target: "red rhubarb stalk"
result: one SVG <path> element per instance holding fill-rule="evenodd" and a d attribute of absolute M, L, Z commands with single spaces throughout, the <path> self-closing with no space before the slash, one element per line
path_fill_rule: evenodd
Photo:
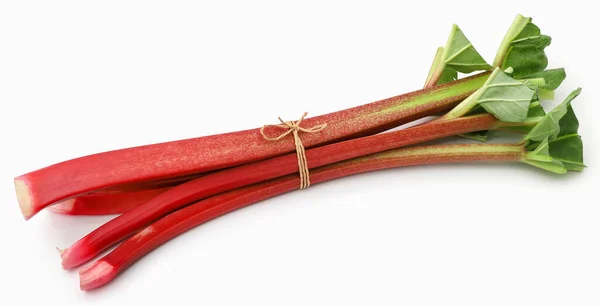
<path fill-rule="evenodd" d="M 80 270 L 80 286 L 82 290 L 89 290 L 105 285 L 144 255 L 178 235 L 210 220 L 235 210 L 274 196 L 297 189 L 299 185 L 299 179 L 297 175 L 290 175 L 273 180 L 233 190 L 195 203 L 170 214 L 160 219 L 127 240 L 107 255 L 93 264 Z M 441 163 L 487 161 L 521 161 L 524 157 L 526 151 L 523 145 L 473 144 L 469 145 L 444 145 L 419 147 L 393 150 L 357 158 L 318 168 L 311 172 L 311 182 L 314 184 L 337 178 L 370 171 L 404 166 Z"/>
<path fill-rule="evenodd" d="M 165 187 L 162 188 L 128 192 L 110 193 L 99 193 L 82 196 L 64 201 L 48 207 L 50 211 L 62 214 L 71 215 L 100 215 L 119 214 L 126 213 L 157 196 L 172 187 Z"/>
<path fill-rule="evenodd" d="M 538 122 L 521 141 L 515 144 L 485 144 L 428 146 L 392 150 L 356 158 L 320 167 L 312 171 L 311 177 L 313 184 L 340 177 L 375 170 L 403 166 L 450 162 L 494 161 L 509 161 L 525 163 L 558 174 L 563 174 L 569 171 L 582 171 L 585 167 L 583 160 L 583 143 L 578 133 L 579 123 L 571 106 L 571 101 L 581 93 L 580 87 L 574 91 L 559 105 L 542 118 Z M 187 230 L 221 215 L 264 199 L 298 188 L 299 180 L 295 174 L 277 179 L 223 193 L 188 206 L 168 215 L 157 221 L 127 240 L 113 251 L 93 265 L 80 271 L 80 287 L 85 290 L 96 288 L 108 282 L 142 256 L 170 239 Z"/>
<path fill-rule="evenodd" d="M 258 129 L 242 131 L 124 149 L 91 155 L 67 161 L 34 171 L 18 177 L 14 181 L 18 200 L 23 216 L 28 219 L 49 205 L 98 190 L 123 185 L 143 183 L 179 177 L 244 164 L 285 154 L 295 150 L 294 142 L 288 141 L 267 142 L 263 139 Z M 372 103 L 325 115 L 305 119 L 303 126 L 310 127 L 326 123 L 328 128 L 318 133 L 302 135 L 302 142 L 306 148 L 377 133 L 420 118 L 441 113 L 450 109 L 483 85 L 490 73 L 483 73 L 478 75 L 430 88 L 424 89 Z M 265 131 L 270 134 L 278 133 L 280 130 L 273 128 Z"/>
<path fill-rule="evenodd" d="M 163 193 L 128 212 L 121 215 L 101 226 L 75 243 L 61 253 L 63 268 L 68 269 L 73 268 L 86 262 L 96 256 L 104 250 L 142 229 L 152 222 L 173 211 L 198 200 L 233 189 L 298 172 L 297 154 L 292 153 L 287 155 L 267 160 L 219 171 L 182 184 Z M 306 158 L 310 169 L 353 158 L 404 146 L 469 132 L 498 128 L 502 124 L 490 114 L 484 114 L 452 119 L 434 121 L 407 129 L 355 139 L 306 150 Z"/>

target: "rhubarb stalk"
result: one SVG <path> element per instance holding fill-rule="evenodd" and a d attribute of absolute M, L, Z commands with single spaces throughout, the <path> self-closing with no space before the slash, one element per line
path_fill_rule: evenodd
<path fill-rule="evenodd" d="M 571 105 L 572 100 L 581 92 L 579 88 L 568 96 L 565 101 L 543 117 L 518 144 L 473 144 L 426 146 L 391 150 L 360 157 L 317 168 L 311 174 L 311 181 L 315 184 L 337 178 L 365 172 L 396 167 L 438 163 L 488 161 L 521 162 L 556 173 L 563 174 L 568 170 L 577 171 L 583 170 L 583 144 L 577 132 L 579 124 Z M 160 219 L 127 240 L 103 258 L 80 271 L 80 286 L 82 290 L 88 290 L 103 286 L 144 255 L 178 235 L 192 228 L 224 214 L 257 202 L 298 188 L 299 180 L 294 174 L 284 177 L 234 190 L 203 200 L 174 212 Z"/>
<path fill-rule="evenodd" d="M 309 169 L 356 157 L 435 139 L 476 131 L 500 128 L 508 122 L 511 126 L 516 124 L 513 119 L 515 115 L 527 117 L 528 105 L 519 102 L 523 99 L 531 99 L 534 92 L 521 82 L 512 79 L 496 69 L 482 87 L 456 107 L 457 111 L 450 116 L 440 118 L 429 123 L 403 130 L 350 140 L 312 149 L 305 151 Z M 297 172 L 298 167 L 296 154 L 289 154 L 285 156 L 229 169 L 211 174 L 185 183 L 163 193 L 144 204 L 108 222 L 84 237 L 68 248 L 61 254 L 63 267 L 67 269 L 75 267 L 91 259 L 107 248 L 140 230 L 155 220 L 185 205 L 216 194 L 240 187 Z M 460 117 L 479 104 L 504 105 L 489 108 L 490 114 L 483 114 Z M 523 126 L 534 125 L 535 121 L 523 122 Z M 496 85 L 500 83 L 503 91 L 498 91 Z M 508 116 L 505 111 L 514 109 Z"/>
<path fill-rule="evenodd" d="M 295 174 L 285 177 L 238 189 L 209 198 L 191 205 L 165 216 L 127 240 L 107 255 L 91 265 L 80 270 L 80 286 L 82 290 L 90 290 L 105 285 L 144 255 L 178 235 L 210 220 L 235 210 L 257 202 L 298 188 L 299 179 Z M 523 160 L 525 152 L 523 146 L 511 145 L 473 144 L 469 145 L 448 145 L 399 149 L 354 159 L 319 168 L 311 172 L 311 183 L 315 184 L 329 180 L 354 174 L 395 167 L 426 164 L 457 162 L 492 161 L 502 161 L 506 162 Z"/>
<path fill-rule="evenodd" d="M 68 269 L 73 268 L 91 259 L 107 248 L 143 228 L 157 219 L 185 205 L 209 196 L 240 187 L 297 172 L 298 168 L 297 156 L 294 152 L 283 156 L 219 171 L 197 179 L 184 183 L 161 194 L 134 209 L 115 218 L 96 229 L 75 243 L 61 254 L 63 268 Z M 412 128 L 350 140 L 312 149 L 306 150 L 306 158 L 310 169 L 359 156 L 390 149 L 477 130 L 493 129 L 500 126 L 499 121 L 490 115 L 484 114 L 449 120 L 418 126 Z"/>
<path fill-rule="evenodd" d="M 28 219 L 49 205 L 97 190 L 117 186 L 174 178 L 243 164 L 293 152 L 295 148 L 293 142 L 286 141 L 266 142 L 257 129 L 136 147 L 95 154 L 63 162 L 16 177 L 14 182 L 18 200 L 23 216 Z M 327 128 L 319 133 L 302 135 L 302 142 L 306 148 L 377 133 L 417 119 L 447 111 L 480 87 L 488 79 L 489 73 L 481 74 L 442 85 L 397 96 L 376 102 L 325 115 L 305 119 L 303 124 L 308 127 L 327 123 Z M 266 132 L 272 134 L 280 131 L 274 129 Z"/>

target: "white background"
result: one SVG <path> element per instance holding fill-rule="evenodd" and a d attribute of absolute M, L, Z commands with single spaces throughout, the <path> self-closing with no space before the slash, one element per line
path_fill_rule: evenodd
<path fill-rule="evenodd" d="M 1 304 L 108 305 L 153 303 L 213 305 L 594 305 L 600 304 L 600 207 L 597 200 L 599 179 L 598 140 L 598 18 L 589 1 L 519 1 L 475 2 L 453 1 L 367 2 L 360 4 L 303 1 L 296 4 L 258 1 L 221 1 L 212 5 L 189 1 L 3 1 L 0 7 L 0 174 Z M 452 23 L 457 23 L 489 62 L 517 12 L 531 17 L 554 41 L 547 50 L 552 67 L 565 67 L 569 78 L 557 92 L 558 99 L 580 85 L 584 92 L 573 104 L 580 118 L 587 168 L 583 173 L 558 177 L 524 165 L 443 165 L 390 170 L 342 179 L 278 197 L 222 217 L 189 232 L 148 255 L 103 289 L 88 293 L 79 291 L 77 273 L 62 271 L 56 247 L 66 247 L 108 219 L 104 217 L 66 217 L 43 212 L 28 222 L 22 220 L 14 194 L 12 177 L 70 158 L 112 149 L 251 128 L 274 122 L 278 115 L 294 120 L 305 110 L 314 116 L 418 89 L 423 83 L 436 47 L 444 44 Z"/>

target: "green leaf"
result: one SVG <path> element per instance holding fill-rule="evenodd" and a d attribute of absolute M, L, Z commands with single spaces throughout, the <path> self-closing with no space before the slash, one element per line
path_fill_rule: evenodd
<path fill-rule="evenodd" d="M 564 174 L 568 171 L 560 161 L 553 159 L 549 152 L 549 143 L 547 137 L 540 142 L 532 144 L 528 148 L 531 152 L 526 153 L 526 158 L 524 162 L 533 166 L 549 171 L 560 174 Z"/>
<path fill-rule="evenodd" d="M 548 139 L 546 136 L 546 138 L 541 141 L 541 142 L 537 144 L 536 148 L 532 151 L 533 155 L 544 156 L 549 157 L 549 148 Z M 550 160 L 547 158 L 543 160 Z M 536 160 L 540 160 L 539 158 Z"/>
<path fill-rule="evenodd" d="M 452 29 L 445 48 L 438 48 L 431 67 L 425 84 L 425 88 L 455 80 L 458 78 L 458 72 L 465 73 L 470 73 L 475 71 L 488 70 L 492 68 L 482 57 L 476 50 L 457 25 L 453 25 Z"/>
<path fill-rule="evenodd" d="M 457 71 L 450 68 L 445 68 L 442 73 L 439 79 L 437 84 L 442 84 L 444 83 L 453 81 L 458 79 L 458 73 Z"/>
<path fill-rule="evenodd" d="M 549 141 L 549 154 L 556 160 L 561 161 L 567 170 L 576 171 L 581 171 L 586 167 L 583 163 L 583 143 L 581 138 L 578 134 L 579 122 L 570 104 L 567 109 L 567 113 L 559 120 L 560 131 L 555 139 Z"/>
<path fill-rule="evenodd" d="M 567 173 L 567 171 L 563 165 L 559 162 L 557 161 L 545 162 L 534 160 L 527 159 L 523 161 L 523 162 L 542 169 L 558 174 L 563 174 Z"/>
<path fill-rule="evenodd" d="M 554 91 L 559 87 L 566 77 L 565 69 L 561 68 L 556 69 L 551 69 L 529 75 L 522 77 L 522 80 L 526 80 L 529 81 L 543 79 L 544 83 L 543 84 L 537 83 L 539 88 L 538 93 L 540 99 L 545 100 L 554 100 Z"/>
<path fill-rule="evenodd" d="M 544 50 L 551 42 L 551 37 L 541 34 L 540 30 L 536 25 L 531 22 L 531 18 L 518 15 L 506 34 L 499 48 L 494 61 L 494 66 L 504 69 L 511 67 L 514 69 L 513 77 L 519 79 L 529 75 L 543 71 L 548 66 L 548 60 Z"/>
<path fill-rule="evenodd" d="M 498 119 L 503 122 L 514 123 L 524 122 L 526 120 L 530 104 L 535 95 L 535 90 L 530 89 L 528 85 L 521 82 L 510 77 L 497 67 L 488 78 L 482 87 L 468 97 L 444 116 L 447 119 L 449 119 L 461 117 L 475 110 L 480 106 Z"/>
<path fill-rule="evenodd" d="M 576 98 L 582 90 L 579 88 L 574 91 L 559 105 L 551 111 L 529 132 L 525 138 L 525 140 L 530 140 L 539 142 L 546 138 L 553 139 L 557 137 L 561 131 L 560 121 L 568 112 L 572 100 Z M 579 125 L 576 118 L 574 118 L 574 114 L 566 121 L 564 123 L 569 125 L 562 127 L 566 130 L 573 130 L 573 124 Z"/>
<path fill-rule="evenodd" d="M 569 134 L 557 138 L 549 142 L 549 155 L 555 160 L 561 162 L 566 169 L 572 171 L 581 171 L 586 167 L 583 163 L 583 143 L 581 137 L 577 134 Z"/>
<path fill-rule="evenodd" d="M 561 171 L 582 171 L 585 167 L 583 160 L 583 143 L 581 138 L 578 134 L 579 123 L 571 105 L 572 100 L 582 91 L 579 87 L 567 97 L 565 101 L 548 113 L 534 128 L 525 138 L 525 146 L 528 151 L 525 162 L 534 166 L 558 173 Z M 562 166 L 563 170 L 559 170 Z"/>
<path fill-rule="evenodd" d="M 488 112 L 492 114 L 498 119 L 504 122 L 525 122 L 529 109 L 529 105 L 534 95 L 535 91 L 531 89 L 524 83 L 512 78 L 497 68 L 483 86 L 476 102 L 483 107 Z"/>
<path fill-rule="evenodd" d="M 443 53 L 442 60 L 446 67 L 464 73 L 469 73 L 480 70 L 488 70 L 492 68 L 482 57 L 476 50 L 457 25 L 453 25 L 450 35 Z"/>
<path fill-rule="evenodd" d="M 540 87 L 540 89 L 555 90 L 559 87 L 566 77 L 566 73 L 563 67 L 556 69 L 550 69 L 543 71 L 531 74 L 523 77 L 523 79 L 528 79 L 543 78 L 545 81 L 545 85 Z"/>
<path fill-rule="evenodd" d="M 567 113 L 561 118 L 559 124 L 560 128 L 560 132 L 558 133 L 557 137 L 566 136 L 564 135 L 578 134 L 579 122 L 570 104 L 567 109 Z M 580 93 L 581 89 L 578 89 L 578 93 Z"/>
<path fill-rule="evenodd" d="M 528 113 L 527 116 L 529 118 L 540 117 L 544 117 L 546 114 L 545 110 L 544 110 L 539 101 L 532 101 L 529 107 Z"/>
<path fill-rule="evenodd" d="M 527 114 L 527 118 L 523 124 L 513 125 L 514 126 L 508 125 L 503 125 L 501 130 L 505 130 L 517 133 L 526 134 L 530 132 L 531 130 L 546 114 L 544 110 L 539 101 L 533 100 L 529 106 L 529 110 Z"/>
<path fill-rule="evenodd" d="M 581 137 L 577 134 L 569 134 L 554 139 L 550 141 L 546 137 L 542 142 L 529 145 L 530 149 L 536 145 L 538 146 L 532 151 L 526 154 L 526 158 L 525 162 L 534 166 L 557 173 L 564 173 L 567 171 L 582 171 L 585 167 L 583 160 L 583 143 Z"/>

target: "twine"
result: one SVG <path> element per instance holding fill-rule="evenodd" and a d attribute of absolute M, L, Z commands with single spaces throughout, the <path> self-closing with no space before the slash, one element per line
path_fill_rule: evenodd
<path fill-rule="evenodd" d="M 299 136 L 299 132 L 312 133 L 321 132 L 327 125 L 326 123 L 309 128 L 299 127 L 305 117 L 307 116 L 307 112 L 305 112 L 298 121 L 283 121 L 280 116 L 278 119 L 282 124 L 272 125 L 265 125 L 259 130 L 265 140 L 270 141 L 278 141 L 290 134 L 293 134 L 297 154 L 300 179 L 300 189 L 304 189 L 310 186 L 310 176 L 304 147 Z M 276 137 L 270 137 L 265 134 L 264 129 L 267 127 L 277 127 L 287 130 Z"/>

